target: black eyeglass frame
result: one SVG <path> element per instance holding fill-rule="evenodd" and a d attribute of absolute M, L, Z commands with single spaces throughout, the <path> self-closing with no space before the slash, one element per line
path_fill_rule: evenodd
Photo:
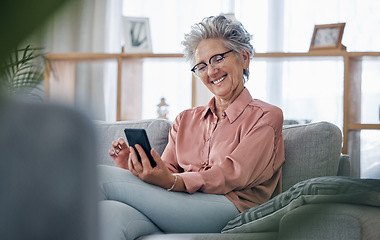
<path fill-rule="evenodd" d="M 217 56 L 221 56 L 222 59 L 225 59 L 224 55 L 225 55 L 233 51 L 234 50 L 230 50 L 228 51 L 220 54 L 216 54 L 210 57 L 209 61 L 208 61 L 210 65 L 212 65 L 211 63 L 211 59 L 212 59 Z M 196 74 L 196 69 L 198 65 L 203 64 L 205 64 L 207 68 L 208 64 L 204 62 L 201 62 L 197 64 L 190 70 L 193 72 L 198 76 L 197 72 Z"/>

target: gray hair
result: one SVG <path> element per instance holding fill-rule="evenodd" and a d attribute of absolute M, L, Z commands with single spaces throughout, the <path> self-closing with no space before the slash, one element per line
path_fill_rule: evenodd
<path fill-rule="evenodd" d="M 253 55 L 253 47 L 251 43 L 251 36 L 246 30 L 240 22 L 232 20 L 222 15 L 217 16 L 213 16 L 205 18 L 199 23 L 193 25 L 190 32 L 187 34 L 185 34 L 185 38 L 182 44 L 184 47 L 184 52 L 185 58 L 193 64 L 195 64 L 194 59 L 194 53 L 199 43 L 204 39 L 217 38 L 223 39 L 225 46 L 229 49 L 233 50 L 236 55 L 240 57 L 241 56 L 235 53 L 239 53 L 243 50 L 249 53 L 251 59 Z M 244 82 L 248 81 L 249 73 L 249 69 L 243 69 Z"/>

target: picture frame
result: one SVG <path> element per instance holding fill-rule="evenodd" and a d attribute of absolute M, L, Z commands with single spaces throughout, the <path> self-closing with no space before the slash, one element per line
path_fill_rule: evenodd
<path fill-rule="evenodd" d="M 341 43 L 345 26 L 345 23 L 336 23 L 332 24 L 315 25 L 314 30 L 311 42 L 309 51 L 312 50 L 346 50 L 346 47 Z"/>
<path fill-rule="evenodd" d="M 123 17 L 123 29 L 124 45 L 123 52 L 128 53 L 152 53 L 152 43 L 150 29 L 149 18 L 141 17 Z"/>

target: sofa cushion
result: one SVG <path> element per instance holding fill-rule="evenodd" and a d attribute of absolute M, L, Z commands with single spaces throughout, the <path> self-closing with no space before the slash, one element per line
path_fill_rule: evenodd
<path fill-rule="evenodd" d="M 109 156 L 108 152 L 112 147 L 112 141 L 116 140 L 120 137 L 126 139 L 124 132 L 124 128 L 140 128 L 145 129 L 152 148 L 154 148 L 161 156 L 167 144 L 169 131 L 172 123 L 170 121 L 162 119 L 151 119 L 149 120 L 126 121 L 112 122 L 108 122 L 96 121 L 95 124 L 98 142 L 97 144 L 98 146 L 99 163 L 109 165 L 115 165 L 113 161 Z"/>
<path fill-rule="evenodd" d="M 297 125 L 285 126 L 283 130 L 285 153 L 285 163 L 283 166 L 283 192 L 295 184 L 301 181 L 312 178 L 324 176 L 336 176 L 338 172 L 338 168 L 342 144 L 342 135 L 340 129 L 333 124 L 326 122 L 320 122 L 301 125 Z"/>
<path fill-rule="evenodd" d="M 296 184 L 292 188 L 261 205 L 245 211 L 229 222 L 222 231 L 224 233 L 233 233 L 237 232 L 241 233 L 254 232 L 278 231 L 280 221 L 283 216 L 288 212 L 303 205 L 309 204 L 332 203 L 347 203 L 360 204 L 380 207 L 380 180 L 376 179 L 354 179 L 346 177 L 332 176 L 328 177 L 320 177 L 306 180 Z"/>

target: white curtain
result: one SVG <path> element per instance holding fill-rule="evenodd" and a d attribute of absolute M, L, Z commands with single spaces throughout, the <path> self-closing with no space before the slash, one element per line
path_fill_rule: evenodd
<path fill-rule="evenodd" d="M 122 0 L 75 0 L 68 3 L 53 16 L 37 33 L 27 40 L 28 44 L 32 42 L 34 46 L 43 47 L 45 52 L 50 53 L 90 52 L 105 53 L 121 53 L 121 28 Z M 116 121 L 116 95 L 117 67 L 116 62 L 109 61 L 107 62 L 85 62 L 77 64 L 76 85 L 76 106 L 86 113 L 92 118 L 101 120 L 112 121 Z"/>

